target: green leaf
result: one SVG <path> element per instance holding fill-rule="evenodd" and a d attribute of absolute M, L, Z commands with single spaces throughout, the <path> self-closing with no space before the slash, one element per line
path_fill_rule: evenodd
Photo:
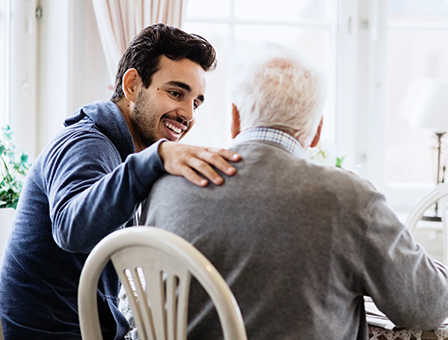
<path fill-rule="evenodd" d="M 5 208 L 9 207 L 16 208 L 23 185 L 23 182 L 30 166 L 27 155 L 21 150 L 19 153 L 16 146 L 12 142 L 13 130 L 8 126 L 1 128 L 0 143 L 0 208 Z"/>
<path fill-rule="evenodd" d="M 336 167 L 342 168 L 342 164 L 344 159 L 345 159 L 345 156 L 341 157 L 337 157 L 336 163 Z"/>
<path fill-rule="evenodd" d="M 20 157 L 20 161 L 23 166 L 28 162 L 28 157 L 29 159 L 28 155 L 26 155 L 22 150 L 22 153 Z"/>

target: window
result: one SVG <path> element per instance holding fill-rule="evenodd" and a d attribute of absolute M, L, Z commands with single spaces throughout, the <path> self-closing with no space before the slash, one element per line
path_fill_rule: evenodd
<path fill-rule="evenodd" d="M 433 131 L 412 128 L 400 114 L 400 107 L 408 84 L 413 77 L 448 78 L 448 44 L 448 0 L 365 0 L 307 0 L 295 1 L 277 0 L 274 5 L 272 1 L 254 0 L 229 0 L 214 2 L 203 0 L 190 0 L 183 29 L 202 35 L 211 41 L 218 51 L 218 69 L 210 75 L 206 103 L 198 112 L 199 117 L 195 133 L 185 138 L 188 143 L 227 146 L 230 142 L 230 99 L 228 95 L 232 80 L 246 58 L 253 52 L 255 44 L 262 41 L 273 41 L 288 45 L 302 51 L 320 65 L 327 74 L 329 93 L 324 114 L 323 138 L 335 142 L 338 156 L 346 156 L 343 165 L 348 170 L 360 168 L 359 174 L 374 184 L 380 191 L 385 193 L 389 203 L 397 211 L 408 211 L 435 185 L 436 165 L 436 141 Z M 441 160 L 446 164 L 446 157 Z"/>
<path fill-rule="evenodd" d="M 365 177 L 374 183 L 385 195 L 396 211 L 408 211 L 436 185 L 437 143 L 434 132 L 429 129 L 411 127 L 407 119 L 406 113 L 400 112 L 408 85 L 412 79 L 421 77 L 448 78 L 447 48 L 445 43 L 448 38 L 448 3 L 444 0 L 432 0 L 423 2 L 416 0 L 370 0 L 378 4 L 378 33 L 376 41 L 370 40 L 364 47 L 364 52 L 374 53 L 375 65 L 369 65 L 370 74 L 365 77 L 360 76 L 360 92 L 365 85 L 365 95 L 368 99 L 358 107 L 358 113 L 365 122 L 359 129 L 366 139 L 358 138 L 357 141 L 361 146 L 358 152 L 358 161 L 363 163 L 366 170 Z M 371 13 L 366 7 L 363 14 L 367 19 Z M 359 63 L 368 64 L 368 60 L 359 59 Z M 442 156 L 442 165 L 446 162 L 446 158 Z M 362 51 L 361 43 L 359 49 Z"/>
<path fill-rule="evenodd" d="M 393 183 L 421 183 L 436 184 L 436 137 L 431 130 L 411 127 L 407 121 L 406 112 L 401 112 L 400 107 L 409 83 L 415 78 L 425 77 L 436 78 L 448 78 L 448 8 L 448 2 L 443 0 L 419 1 L 395 1 L 389 3 L 388 43 L 387 48 L 387 105 L 386 109 L 387 121 L 387 143 L 390 147 L 386 151 L 386 181 Z M 445 156 L 441 164 L 446 164 Z"/>
<path fill-rule="evenodd" d="M 230 145 L 230 115 L 231 111 L 229 94 L 232 80 L 253 51 L 257 44 L 265 41 L 281 43 L 302 51 L 315 61 L 326 73 L 329 84 L 334 84 L 336 75 L 336 58 L 337 50 L 336 37 L 337 33 L 336 0 L 277 0 L 275 7 L 270 0 L 224 0 L 217 2 L 205 0 L 189 0 L 185 23 L 183 27 L 186 31 L 202 35 L 214 45 L 218 54 L 218 69 L 209 75 L 207 99 L 197 114 L 200 118 L 196 121 L 195 132 L 185 138 L 186 142 L 202 145 L 226 146 Z M 335 130 L 334 122 L 335 112 L 335 86 L 330 86 L 325 111 L 324 138 L 334 140 Z"/>

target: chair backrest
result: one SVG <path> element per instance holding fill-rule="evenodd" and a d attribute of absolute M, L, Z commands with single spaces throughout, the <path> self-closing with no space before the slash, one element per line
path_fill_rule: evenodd
<path fill-rule="evenodd" d="M 236 300 L 226 282 L 210 262 L 196 248 L 180 237 L 168 231 L 152 227 L 139 226 L 122 229 L 107 236 L 94 248 L 88 257 L 81 274 L 78 295 L 78 305 L 82 339 L 102 339 L 97 308 L 97 288 L 100 275 L 107 262 L 111 260 L 126 292 L 134 317 L 140 340 L 186 340 L 187 313 L 190 279 L 192 274 L 209 295 L 215 306 L 221 323 L 225 340 L 246 340 L 247 338 L 242 316 Z"/>
<path fill-rule="evenodd" d="M 411 232 L 411 233 L 415 232 L 418 227 L 418 223 L 421 219 L 424 214 L 429 208 L 437 203 L 439 215 L 441 219 L 442 224 L 443 244 L 443 258 L 442 262 L 448 266 L 448 222 L 446 216 L 447 211 L 448 207 L 448 183 L 444 183 L 437 186 L 420 201 L 412 210 L 408 216 L 406 221 L 406 225 Z"/>

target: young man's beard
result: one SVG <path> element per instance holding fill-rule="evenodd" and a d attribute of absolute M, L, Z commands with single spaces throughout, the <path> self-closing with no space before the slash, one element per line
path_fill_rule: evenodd
<path fill-rule="evenodd" d="M 154 115 L 151 115 L 152 107 L 144 97 L 143 93 L 140 91 L 134 110 L 131 115 L 131 122 L 134 132 L 144 146 L 148 147 L 160 139 L 156 135 L 155 131 L 157 130 L 159 121 Z"/>

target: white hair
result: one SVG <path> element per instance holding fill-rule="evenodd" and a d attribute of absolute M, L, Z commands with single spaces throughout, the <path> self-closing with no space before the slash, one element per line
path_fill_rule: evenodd
<path fill-rule="evenodd" d="M 232 91 L 232 100 L 240 114 L 241 131 L 256 127 L 268 127 L 277 128 L 291 134 L 304 146 L 309 146 L 317 130 L 321 118 L 325 94 L 325 81 L 323 73 L 302 54 L 284 46 L 276 44 L 265 44 L 255 60 L 247 64 L 239 74 Z"/>

